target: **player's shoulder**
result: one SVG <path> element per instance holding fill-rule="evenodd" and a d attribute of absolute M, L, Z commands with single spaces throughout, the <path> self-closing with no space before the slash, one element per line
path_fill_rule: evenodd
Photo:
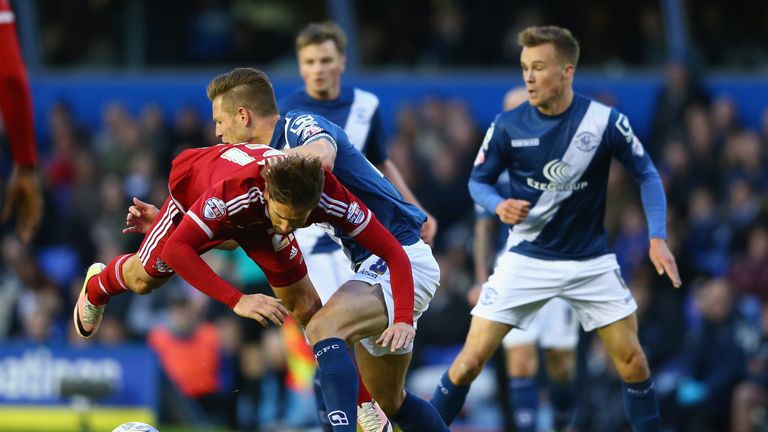
<path fill-rule="evenodd" d="M 373 105 L 377 107 L 380 101 L 377 95 L 370 91 L 357 87 L 342 87 L 341 95 L 347 98 L 351 101 L 362 101 Z"/>

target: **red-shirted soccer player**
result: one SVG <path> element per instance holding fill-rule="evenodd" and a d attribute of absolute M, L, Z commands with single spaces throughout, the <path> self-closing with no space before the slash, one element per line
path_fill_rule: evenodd
<path fill-rule="evenodd" d="M 170 196 L 165 202 L 137 253 L 115 257 L 107 266 L 96 262 L 89 269 L 73 316 L 77 332 L 83 337 L 92 337 L 98 329 L 108 298 L 129 290 L 141 294 L 147 293 L 161 285 L 175 272 L 196 288 L 233 309 L 239 315 L 257 320 L 264 325 L 269 321 L 280 325 L 288 309 L 303 326 L 320 307 L 320 301 L 308 277 L 300 250 L 291 232 L 310 223 L 328 223 L 344 230 L 360 244 L 385 260 L 391 268 L 405 299 L 413 299 L 413 279 L 405 269 L 410 268 L 408 258 L 399 243 L 377 220 L 364 204 L 339 183 L 329 171 L 323 169 L 318 159 L 284 153 L 259 144 L 225 144 L 204 148 L 187 150 L 174 160 L 169 181 Z M 259 294 L 245 295 L 217 275 L 199 255 L 225 240 L 235 240 L 262 269 L 279 300 Z"/>
<path fill-rule="evenodd" d="M 22 240 L 29 241 L 38 227 L 42 214 L 42 196 L 36 170 L 36 153 L 32 113 L 32 105 L 28 79 L 19 48 L 16 34 L 15 17 L 8 0 L 0 0 L 0 110 L 10 144 L 14 167 L 6 189 L 5 201 L 2 211 L 2 219 L 7 221 L 15 210 L 17 214 L 17 233 Z"/>

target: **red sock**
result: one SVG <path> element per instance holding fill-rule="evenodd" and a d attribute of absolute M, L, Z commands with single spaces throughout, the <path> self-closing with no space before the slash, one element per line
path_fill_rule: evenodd
<path fill-rule="evenodd" d="M 359 387 L 357 398 L 357 404 L 360 405 L 365 402 L 372 402 L 372 397 L 368 390 L 363 382 L 362 378 L 358 371 Z"/>
<path fill-rule="evenodd" d="M 134 254 L 126 254 L 114 258 L 97 276 L 92 278 L 88 283 L 86 291 L 89 302 L 97 307 L 106 304 L 111 296 L 120 294 L 128 290 L 122 274 L 122 266 L 127 258 Z"/>

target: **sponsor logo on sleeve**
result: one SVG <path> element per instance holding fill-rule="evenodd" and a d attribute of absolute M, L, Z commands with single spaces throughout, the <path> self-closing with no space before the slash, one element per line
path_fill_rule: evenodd
<path fill-rule="evenodd" d="M 301 115 L 292 121 L 289 131 L 301 137 L 303 141 L 314 135 L 323 131 L 314 117 L 310 115 Z"/>
<path fill-rule="evenodd" d="M 642 144 L 639 139 L 635 136 L 633 136 L 633 138 L 631 148 L 632 153 L 637 157 L 642 158 L 644 155 L 644 149 Z"/>
<path fill-rule="evenodd" d="M 362 223 L 365 217 L 364 211 L 360 207 L 358 203 L 354 202 L 349 206 L 346 217 L 347 221 L 351 223 L 356 225 Z"/>
<path fill-rule="evenodd" d="M 618 131 L 624 136 L 627 143 L 631 143 L 634 135 L 633 131 L 628 119 L 624 114 L 620 114 L 615 124 Z"/>
<path fill-rule="evenodd" d="M 211 197 L 204 202 L 203 209 L 203 215 L 205 219 L 218 221 L 223 220 L 226 216 L 226 205 L 223 200 L 215 197 Z"/>
<path fill-rule="evenodd" d="M 487 151 L 489 147 L 489 144 L 494 132 L 495 127 L 495 123 L 492 123 L 489 127 L 484 137 L 481 147 L 481 149 Z"/>

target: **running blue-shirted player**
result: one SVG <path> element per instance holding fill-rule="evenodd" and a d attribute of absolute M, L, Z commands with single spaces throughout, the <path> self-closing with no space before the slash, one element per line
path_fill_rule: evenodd
<path fill-rule="evenodd" d="M 649 225 L 650 258 L 659 274 L 667 274 L 675 288 L 681 285 L 675 261 L 666 243 L 666 202 L 662 185 L 655 167 L 632 130 L 627 117 L 616 110 L 572 92 L 573 79 L 580 46 L 569 30 L 553 26 L 526 28 L 517 37 L 522 48 L 521 67 L 530 102 L 498 115 L 489 128 L 477 157 L 469 184 L 473 199 L 487 209 L 495 212 L 503 222 L 513 225 L 505 253 L 499 258 L 493 273 L 484 285 L 476 306 L 465 345 L 436 389 L 432 402 L 449 425 L 462 406 L 470 384 L 512 327 L 526 328 L 543 304 L 555 297 L 563 298 L 573 308 L 586 331 L 596 329 L 624 383 L 625 412 L 634 431 L 659 431 L 659 416 L 655 392 L 647 362 L 637 337 L 636 303 L 621 277 L 615 256 L 609 250 L 606 231 L 603 224 L 609 168 L 612 156 L 618 158 L 640 185 L 642 202 Z M 510 175 L 512 198 L 504 199 L 493 186 L 504 170 Z"/>
<path fill-rule="evenodd" d="M 575 349 L 578 343 L 578 319 L 568 304 L 562 299 L 552 298 L 538 313 L 525 330 L 514 328 L 503 338 L 502 342 L 505 352 L 508 391 L 512 417 L 518 432 L 536 432 L 540 390 L 536 380 L 539 368 L 539 346 L 543 352 L 542 361 L 546 369 L 548 381 L 548 397 L 553 413 L 553 425 L 556 430 L 562 430 L 570 424 L 575 400 L 573 381 L 575 369 Z M 492 234 L 499 224 L 498 215 L 476 204 L 474 238 L 475 285 L 467 296 L 471 305 L 475 306 L 482 288 L 497 257 L 503 254 L 510 226 L 499 227 L 496 240 Z M 505 111 L 513 109 L 528 100 L 528 90 L 521 86 L 511 90 L 505 95 L 503 106 Z M 510 197 L 510 180 L 508 172 L 503 172 L 495 186 L 499 195 L 504 198 Z"/>

